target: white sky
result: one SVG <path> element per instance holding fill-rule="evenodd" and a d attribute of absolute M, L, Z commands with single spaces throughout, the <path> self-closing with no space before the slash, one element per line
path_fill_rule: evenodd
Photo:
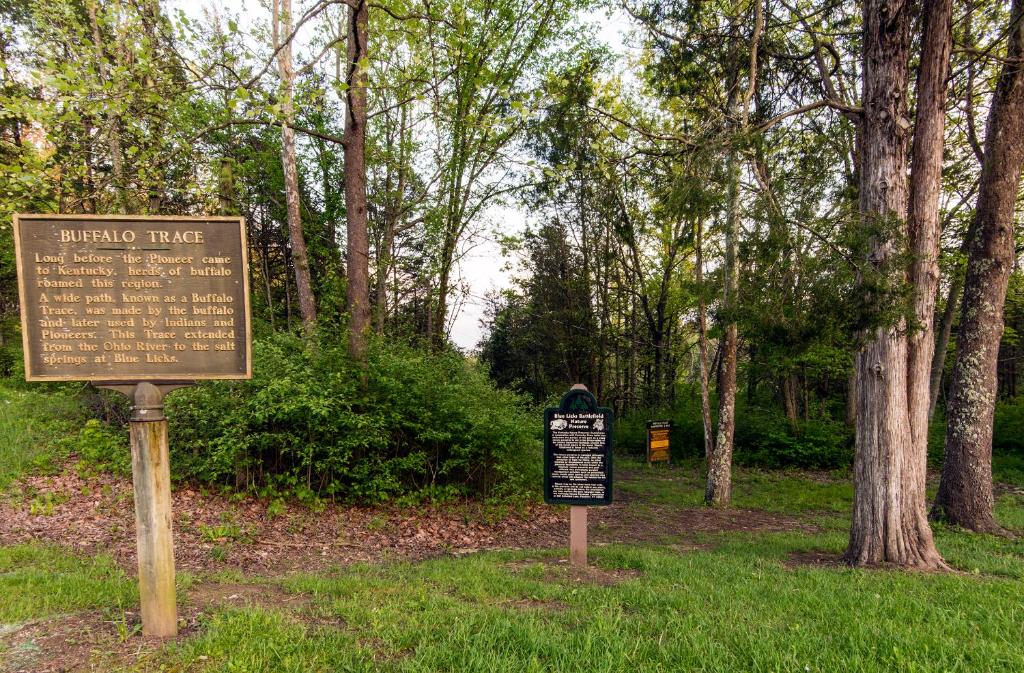
<path fill-rule="evenodd" d="M 500 247 L 491 233 L 496 229 L 507 235 L 521 234 L 527 224 L 527 215 L 523 209 L 515 206 L 492 207 L 485 215 L 486 222 L 485 235 L 463 256 L 458 265 L 456 284 L 466 283 L 470 296 L 452 298 L 452 305 L 458 309 L 451 331 L 451 338 L 456 345 L 467 351 L 475 348 L 483 335 L 483 328 L 480 322 L 484 312 L 484 297 L 490 292 L 511 287 L 513 276 L 526 272 L 502 257 Z M 253 0 L 166 0 L 165 5 L 171 13 L 181 8 L 190 18 L 199 18 L 205 9 L 222 8 L 227 15 L 239 15 L 242 30 L 247 30 L 252 22 L 268 24 L 270 11 L 264 3 Z M 610 15 L 605 10 L 587 13 L 582 18 L 588 29 L 596 32 L 595 37 L 620 55 L 626 51 L 626 17 L 620 10 Z M 297 38 L 299 52 L 307 30 L 302 30 Z M 294 6 L 297 11 L 302 3 L 296 2 Z"/>

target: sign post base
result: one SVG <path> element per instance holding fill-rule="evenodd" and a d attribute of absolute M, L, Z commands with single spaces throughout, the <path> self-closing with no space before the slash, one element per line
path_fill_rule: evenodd
<path fill-rule="evenodd" d="M 134 388 L 134 404 L 130 425 L 133 478 L 136 516 L 137 549 L 143 634 L 159 637 L 175 637 L 177 633 L 177 621 L 171 499 L 167 421 L 163 413 L 163 391 L 149 383 L 141 382 Z"/>
<path fill-rule="evenodd" d="M 148 382 L 130 383 L 97 382 L 97 387 L 115 390 L 128 396 L 133 403 L 130 421 L 130 432 L 136 525 L 139 584 L 143 633 L 149 636 L 168 638 L 177 636 L 177 619 L 168 436 L 168 427 L 163 405 L 165 393 L 191 384 L 185 381 L 153 384 Z"/>
<path fill-rule="evenodd" d="M 570 506 L 570 565 L 576 567 L 586 567 L 588 562 L 587 537 L 587 506 Z"/>

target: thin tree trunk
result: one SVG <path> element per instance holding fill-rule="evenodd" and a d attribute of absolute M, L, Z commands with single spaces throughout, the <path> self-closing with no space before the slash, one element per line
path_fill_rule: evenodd
<path fill-rule="evenodd" d="M 704 503 L 717 507 L 727 507 L 731 502 L 731 472 L 735 423 L 736 374 L 738 351 L 738 331 L 733 312 L 738 302 L 739 274 L 737 249 L 739 236 L 741 196 L 740 185 L 741 161 L 734 141 L 727 162 L 729 177 L 729 207 L 726 226 L 725 280 L 722 305 L 726 318 L 722 343 L 722 357 L 718 391 L 719 405 L 718 425 L 713 455 L 709 463 Z M 750 41 L 747 86 L 739 106 L 740 111 L 739 130 L 741 134 L 747 132 L 750 106 L 757 87 L 759 46 L 764 23 L 764 7 L 759 0 L 753 2 L 754 12 L 754 25 Z M 730 94 L 729 112 L 734 115 L 738 97 L 739 79 L 738 75 Z"/>
<path fill-rule="evenodd" d="M 933 326 L 936 295 L 939 281 L 939 258 L 941 227 L 939 213 L 947 89 L 952 43 L 952 0 L 925 0 L 924 5 L 922 48 L 917 80 L 917 107 L 912 150 L 908 226 L 912 257 L 909 278 L 913 291 L 912 299 L 915 324 L 908 336 L 908 404 L 915 456 L 915 479 L 919 481 L 917 488 L 924 492 L 926 478 L 931 369 L 935 348 Z"/>
<path fill-rule="evenodd" d="M 929 419 L 934 417 L 941 386 L 948 346 L 951 336 L 952 326 L 957 309 L 961 304 L 963 284 L 963 276 L 957 271 L 951 281 L 944 309 L 940 327 L 938 331 L 938 338 L 933 355 L 931 370 L 930 386 Z"/>
<path fill-rule="evenodd" d="M 797 427 L 799 416 L 798 386 L 800 381 L 795 373 L 788 373 L 783 378 L 782 385 L 784 409 L 787 420 L 792 428 Z"/>
<path fill-rule="evenodd" d="M 114 189 L 117 210 L 124 215 L 127 211 L 126 184 L 124 174 L 120 119 L 109 111 L 106 113 L 108 130 L 107 130 L 112 172 L 114 180 Z M 110 82 L 116 89 L 120 84 L 111 80 L 108 63 L 104 52 L 102 34 L 98 19 L 95 0 L 88 2 L 88 9 L 95 57 L 97 61 L 97 67 L 104 82 Z"/>
<path fill-rule="evenodd" d="M 998 529 L 993 513 L 991 461 L 993 417 L 997 390 L 997 366 L 999 347 L 1004 327 L 1004 306 L 1009 277 L 1015 261 L 1014 236 L 1014 210 L 1024 163 L 1024 0 L 1014 0 L 1011 11 L 1007 53 L 990 109 L 977 207 L 964 284 L 964 297 L 948 409 L 945 461 L 933 515 L 972 530 L 991 531 Z"/>
<path fill-rule="evenodd" d="M 398 176 L 394 196 L 388 195 L 384 215 L 384 235 L 377 256 L 377 264 L 375 284 L 376 301 L 374 307 L 374 327 L 377 334 L 383 334 L 387 312 L 387 276 L 392 264 L 395 238 L 404 208 L 404 195 L 406 187 L 407 163 L 406 153 L 407 147 L 406 136 L 407 118 L 408 112 L 406 106 L 402 106 L 400 112 L 398 160 Z"/>
<path fill-rule="evenodd" d="M 856 355 L 857 389 L 856 448 L 854 471 L 854 509 L 846 560 L 855 565 L 887 563 L 924 568 L 946 567 L 935 548 L 926 514 L 924 482 L 914 440 L 908 396 L 908 342 L 905 319 L 893 325 L 874 328 L 864 336 L 866 342 Z M 899 0 L 865 0 L 863 11 L 863 105 L 862 126 L 863 154 L 861 170 L 860 209 L 863 226 L 873 232 L 868 260 L 871 271 L 891 281 L 902 277 L 897 256 L 900 238 L 908 232 L 903 220 L 908 211 L 906 136 L 907 92 L 912 6 Z"/>
<path fill-rule="evenodd" d="M 366 65 L 368 61 L 368 6 L 365 0 L 358 0 L 348 10 L 347 69 L 347 102 L 348 114 L 344 134 L 345 191 L 347 218 L 347 299 L 349 314 L 349 352 L 352 358 L 359 362 L 365 361 L 368 335 L 371 327 L 369 291 L 369 239 L 368 235 L 365 148 L 367 117 L 367 80 Z"/>
<path fill-rule="evenodd" d="M 705 458 L 709 465 L 714 453 L 714 445 L 713 422 L 711 413 L 709 383 L 708 340 L 707 336 L 706 307 L 704 296 L 703 253 L 703 221 L 698 218 L 696 223 L 695 242 L 695 250 L 696 254 L 695 267 L 698 296 L 698 333 L 701 403 L 704 439 Z"/>
<path fill-rule="evenodd" d="M 292 31 L 291 0 L 274 0 L 273 35 L 274 48 L 278 50 L 278 62 L 281 85 L 281 108 L 283 120 L 281 129 L 282 147 L 282 161 L 290 245 L 300 312 L 304 328 L 308 332 L 316 323 L 316 306 L 311 283 L 308 256 L 302 225 L 300 209 L 300 197 L 297 174 L 295 136 L 294 129 L 290 126 L 294 121 L 293 97 L 294 77 L 292 58 L 291 42 L 288 38 Z M 280 41 L 283 36 L 287 41 L 282 45 Z"/>
<path fill-rule="evenodd" d="M 726 321 L 720 346 L 721 355 L 718 382 L 718 422 L 713 452 L 708 464 L 708 471 L 704 503 L 717 507 L 727 507 L 731 501 L 731 471 L 735 422 L 735 402 L 737 386 L 736 376 L 738 348 L 738 328 L 732 313 L 735 307 L 738 287 L 737 241 L 739 234 L 740 202 L 740 167 L 736 149 L 731 149 L 728 161 L 729 185 L 729 211 L 727 217 L 725 240 L 726 255 L 724 270 L 725 281 L 722 306 Z"/>

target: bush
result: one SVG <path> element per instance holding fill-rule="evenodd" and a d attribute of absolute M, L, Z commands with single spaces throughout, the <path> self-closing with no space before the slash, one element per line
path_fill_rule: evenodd
<path fill-rule="evenodd" d="M 771 468 L 792 467 L 814 469 L 836 469 L 851 466 L 853 458 L 853 431 L 842 422 L 825 419 L 814 419 L 791 424 L 780 411 L 741 404 L 737 411 L 734 445 L 734 464 Z M 704 431 L 699 398 L 686 396 L 670 411 L 638 411 L 616 421 L 615 446 L 620 452 L 643 456 L 646 445 L 646 421 L 658 419 L 670 419 L 674 422 L 670 442 L 673 460 L 704 458 Z"/>
<path fill-rule="evenodd" d="M 124 427 L 112 427 L 96 419 L 89 419 L 80 430 L 78 435 L 68 443 L 68 448 L 77 454 L 83 463 L 88 466 L 122 475 L 130 475 L 132 470 L 128 434 Z"/>
<path fill-rule="evenodd" d="M 996 405 L 993 434 L 993 451 L 996 452 L 1016 454 L 1024 456 L 1024 397 L 1019 397 L 1013 400 L 1000 402 Z"/>
<path fill-rule="evenodd" d="M 791 467 L 814 469 L 834 469 L 848 467 L 853 462 L 853 431 L 842 422 L 825 419 L 813 419 L 792 424 L 781 413 L 753 408 L 748 408 L 737 414 L 734 460 L 739 464 L 770 468 Z"/>
<path fill-rule="evenodd" d="M 457 354 L 430 354 L 402 345 L 380 341 L 371 344 L 365 375 L 348 357 L 342 344 L 306 343 L 294 336 L 279 334 L 254 342 L 254 379 L 241 382 L 213 381 L 174 393 L 167 400 L 173 467 L 178 478 L 261 489 L 269 493 L 291 493 L 309 499 L 328 497 L 370 503 L 419 492 L 452 495 L 474 493 L 489 496 L 508 496 L 538 489 L 540 482 L 540 422 L 521 396 L 495 388 L 482 368 Z"/>
<path fill-rule="evenodd" d="M 673 426 L 670 435 L 670 448 L 672 460 L 677 461 L 695 458 L 702 458 L 704 453 L 703 426 L 699 399 L 693 399 L 688 396 L 683 396 L 674 408 L 666 410 L 640 410 L 623 417 L 615 419 L 614 432 L 614 446 L 617 452 L 634 455 L 646 459 L 646 444 L 647 422 L 654 420 L 673 420 Z"/>

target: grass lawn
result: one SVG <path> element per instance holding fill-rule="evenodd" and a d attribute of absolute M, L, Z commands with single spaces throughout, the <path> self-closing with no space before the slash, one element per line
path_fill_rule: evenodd
<path fill-rule="evenodd" d="M 176 643 L 141 645 L 131 630 L 93 650 L 76 670 L 199 671 L 793 671 L 1024 671 L 1024 540 L 971 534 L 936 527 L 938 547 L 959 573 L 935 574 L 856 569 L 807 561 L 832 558 L 844 548 L 851 488 L 845 475 L 764 472 L 738 469 L 735 476 L 737 506 L 786 514 L 808 529 L 767 533 L 706 532 L 660 543 L 608 544 L 591 548 L 592 572 L 574 572 L 563 561 L 564 549 L 492 552 L 420 562 L 332 568 L 315 574 L 260 577 L 242 575 L 181 578 L 182 614 L 193 621 Z M 26 545 L 0 549 L 0 622 L 7 631 L 28 620 L 50 618 L 54 624 L 81 610 L 107 611 L 99 629 L 122 629 L 124 610 L 135 610 L 134 582 L 105 558 L 78 558 L 59 549 Z M 685 517 L 700 498 L 700 480 L 694 465 L 652 470 L 621 460 L 620 492 L 637 515 Z M 998 514 L 1005 526 L 1024 527 L 1024 496 L 1010 491 L 1000 496 Z M 236 597 L 247 588 L 248 599 L 198 605 L 197 591 L 222 587 Z M 6 639 L 10 655 L 19 646 L 13 637 Z"/>

